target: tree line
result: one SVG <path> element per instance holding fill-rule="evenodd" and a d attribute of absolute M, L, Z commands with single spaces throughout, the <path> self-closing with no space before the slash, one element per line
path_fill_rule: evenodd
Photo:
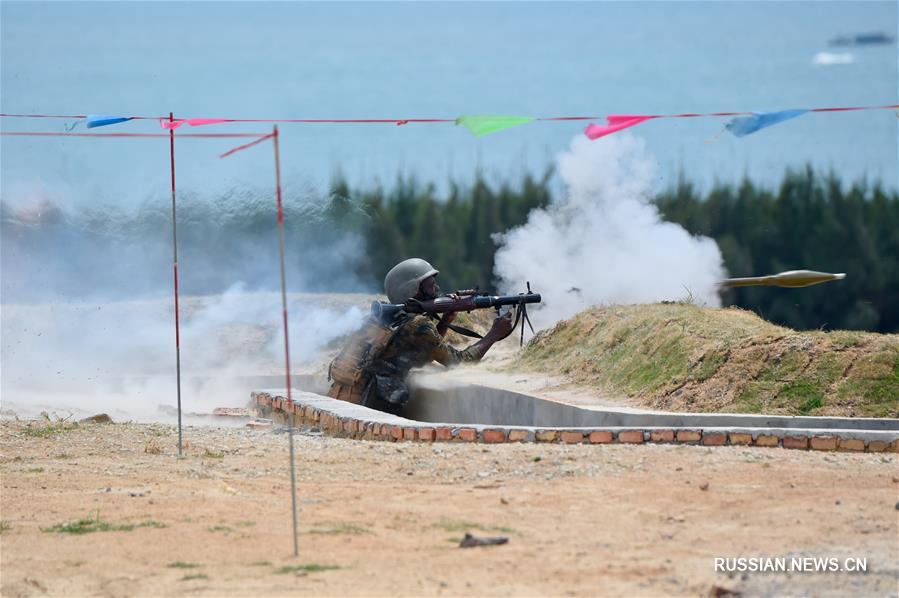
<path fill-rule="evenodd" d="M 847 273 L 846 280 L 800 289 L 752 287 L 727 290 L 722 297 L 724 304 L 751 309 L 770 321 L 799 329 L 855 329 L 885 332 L 899 332 L 899 192 L 885 190 L 881 184 L 855 183 L 847 188 L 834 174 L 822 175 L 809 168 L 786 172 L 777 190 L 766 189 L 747 180 L 736 186 L 719 184 L 704 193 L 685 180 L 652 198 L 664 219 L 681 225 L 692 234 L 709 236 L 718 242 L 727 269 L 731 276 L 757 276 L 796 268 Z M 392 188 L 352 189 L 342 177 L 332 183 L 328 200 L 323 205 L 325 225 L 316 228 L 323 243 L 335 234 L 359 235 L 367 257 L 355 263 L 357 277 L 378 289 L 388 268 L 408 256 L 425 256 L 441 269 L 441 285 L 445 290 L 475 285 L 486 291 L 493 289 L 493 259 L 496 248 L 493 235 L 525 223 L 530 210 L 546 207 L 554 197 L 551 171 L 540 177 L 525 175 L 518 185 L 492 185 L 479 175 L 470 185 L 451 184 L 442 197 L 433 184 L 420 184 L 413 178 L 399 178 Z"/>

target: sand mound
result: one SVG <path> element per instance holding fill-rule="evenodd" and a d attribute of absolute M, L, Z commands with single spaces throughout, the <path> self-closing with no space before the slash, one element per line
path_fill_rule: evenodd
<path fill-rule="evenodd" d="M 576 384 L 594 386 L 633 398 L 646 407 L 675 411 L 768 413 L 772 414 L 899 417 L 899 336 L 852 331 L 800 332 L 768 323 L 752 312 L 734 308 L 713 309 L 687 304 L 653 304 L 589 309 L 535 336 L 514 365 L 550 374 L 562 374 Z"/>

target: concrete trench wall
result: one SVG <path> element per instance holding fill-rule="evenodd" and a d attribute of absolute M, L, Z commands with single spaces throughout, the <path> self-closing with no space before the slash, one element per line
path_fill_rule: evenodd
<path fill-rule="evenodd" d="M 543 442 L 603 444 L 608 443 L 680 443 L 710 446 L 739 445 L 801 449 L 880 452 L 899 452 L 899 419 L 793 417 L 715 414 L 636 413 L 579 408 L 501 389 L 479 386 L 460 386 L 448 388 L 416 387 L 406 417 L 396 416 L 303 390 L 292 390 L 292 401 L 288 401 L 284 389 L 252 392 L 252 403 L 260 413 L 282 423 L 316 426 L 329 435 L 370 440 L 443 442 Z M 310 377 L 299 384 L 320 390 L 322 382 Z"/>

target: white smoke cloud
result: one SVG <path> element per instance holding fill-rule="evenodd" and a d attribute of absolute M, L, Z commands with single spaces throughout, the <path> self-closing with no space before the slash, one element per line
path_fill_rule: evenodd
<path fill-rule="evenodd" d="M 495 272 L 502 292 L 518 292 L 528 280 L 536 292 L 542 293 L 544 307 L 534 314 L 535 325 L 548 326 L 593 305 L 632 304 L 684 299 L 690 295 L 696 303 L 712 306 L 721 305 L 715 283 L 725 276 L 721 254 L 714 240 L 691 235 L 679 225 L 662 221 L 656 207 L 650 203 L 651 184 L 656 166 L 642 139 L 625 134 L 592 141 L 582 136 L 575 137 L 568 151 L 557 156 L 558 170 L 567 188 L 567 193 L 545 209 L 532 211 L 526 224 L 496 237 L 499 246 L 495 259 Z"/>
<path fill-rule="evenodd" d="M 44 410 L 81 417 L 104 411 L 115 419 L 170 420 L 176 403 L 174 326 L 172 299 L 127 301 L 4 305 L 2 323 L 2 407 L 30 417 Z M 180 334 L 183 408 L 185 412 L 206 413 L 219 406 L 244 406 L 252 390 L 259 390 L 260 378 L 268 379 L 267 387 L 283 387 L 284 350 L 280 293 L 249 291 L 239 282 L 222 294 L 204 297 L 182 297 Z M 362 296 L 345 296 L 332 299 L 329 295 L 293 294 L 289 297 L 291 356 L 291 370 L 323 375 L 322 348 L 336 339 L 353 331 L 363 322 Z"/>
<path fill-rule="evenodd" d="M 43 410 L 80 417 L 106 411 L 116 420 L 171 421 L 171 409 L 176 405 L 175 340 L 173 321 L 170 203 L 156 196 L 136 207 L 107 204 L 100 198 L 85 206 L 69 200 L 65 188 L 36 181 L 32 185 L 3 186 L 0 204 L 0 402 L 21 416 L 33 416 Z M 179 253 L 182 396 L 185 412 L 207 413 L 216 406 L 244 406 L 253 389 L 284 386 L 284 349 L 275 211 L 270 195 L 250 188 L 236 188 L 219 197 L 186 191 L 179 195 Z M 370 296 L 332 295 L 321 292 L 365 289 L 366 283 L 357 277 L 364 247 L 360 235 L 339 230 L 327 215 L 328 198 L 309 192 L 291 194 L 284 203 L 288 216 L 287 259 L 292 371 L 324 376 L 324 347 L 361 325 Z"/>

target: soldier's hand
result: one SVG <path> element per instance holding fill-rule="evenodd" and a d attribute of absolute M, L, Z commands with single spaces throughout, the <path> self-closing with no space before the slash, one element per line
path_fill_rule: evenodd
<path fill-rule="evenodd" d="M 445 324 L 449 324 L 453 322 L 456 318 L 458 312 L 445 312 L 441 318 L 441 322 Z M 454 293 L 450 293 L 446 295 L 446 296 L 454 300 L 460 299 L 460 296 Z"/>
<path fill-rule="evenodd" d="M 491 328 L 488 334 L 496 340 L 502 340 L 511 334 L 513 327 L 512 313 L 510 312 L 496 318 L 493 323 Z"/>

